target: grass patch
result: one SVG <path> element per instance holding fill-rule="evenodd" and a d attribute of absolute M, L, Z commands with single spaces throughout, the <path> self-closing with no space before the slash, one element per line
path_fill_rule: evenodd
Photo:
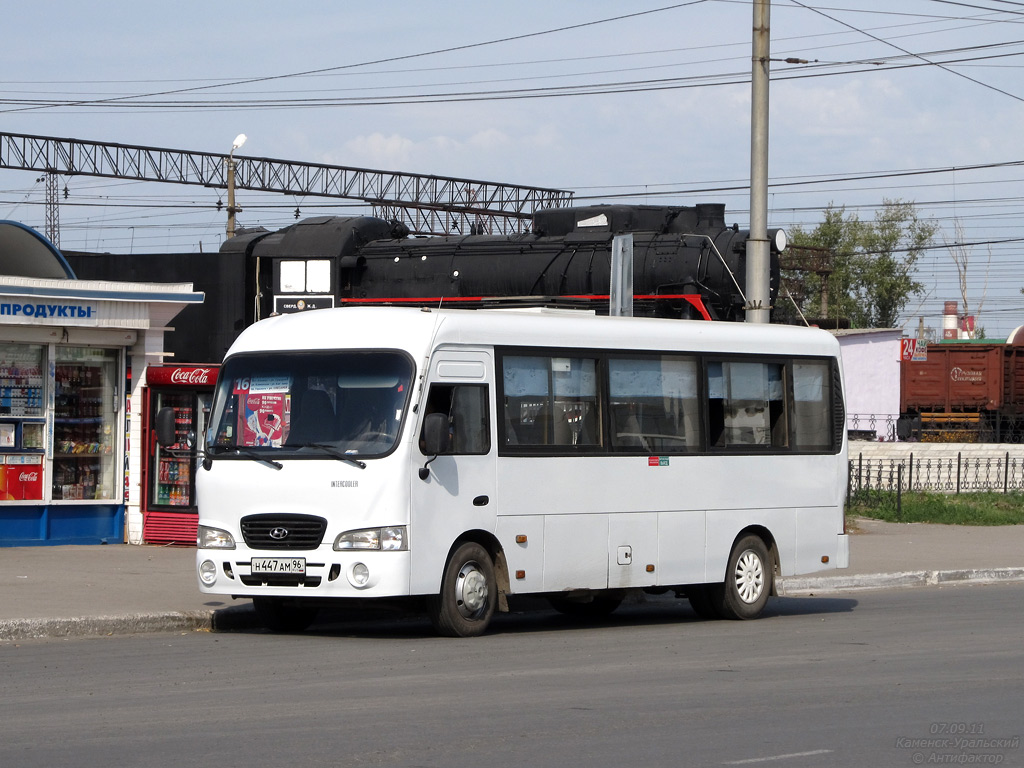
<path fill-rule="evenodd" d="M 962 525 L 1011 525 L 1024 524 L 1024 493 L 1012 493 L 976 492 L 957 494 L 947 494 L 911 492 L 903 493 L 897 510 L 897 496 L 895 492 L 868 490 L 860 490 L 852 495 L 847 506 L 847 514 L 892 522 L 913 522 Z"/>

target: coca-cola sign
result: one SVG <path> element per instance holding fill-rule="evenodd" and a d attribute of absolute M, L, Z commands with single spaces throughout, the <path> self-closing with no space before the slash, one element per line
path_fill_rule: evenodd
<path fill-rule="evenodd" d="M 167 386 L 183 386 L 192 387 L 213 386 L 216 381 L 218 366 L 154 366 L 147 369 L 147 381 L 150 385 Z"/>
<path fill-rule="evenodd" d="M 19 482 L 37 482 L 39 478 L 39 471 L 33 471 L 29 472 L 25 471 L 22 471 L 19 476 Z"/>
<path fill-rule="evenodd" d="M 170 382 L 175 384 L 204 385 L 211 383 L 210 378 L 211 369 L 201 368 L 186 369 L 178 368 L 171 372 Z"/>

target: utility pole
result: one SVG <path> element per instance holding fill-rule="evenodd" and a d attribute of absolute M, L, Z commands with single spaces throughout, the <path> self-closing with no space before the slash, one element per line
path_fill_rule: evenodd
<path fill-rule="evenodd" d="M 770 28 L 770 0 L 753 0 L 753 13 L 751 139 L 750 216 L 749 238 L 746 247 L 746 304 L 745 321 L 755 323 L 768 323 L 770 319 L 770 247 L 767 228 L 768 141 Z"/>
<path fill-rule="evenodd" d="M 227 171 L 226 175 L 227 187 L 227 219 L 226 238 L 229 239 L 235 236 L 236 214 L 243 210 L 235 205 L 235 183 L 236 167 L 233 155 L 235 150 L 241 147 L 245 142 L 248 137 L 244 134 L 239 134 L 233 142 L 231 150 L 227 159 Z"/>
<path fill-rule="evenodd" d="M 227 164 L 227 218 L 226 237 L 229 239 L 235 236 L 236 214 L 241 210 L 235 206 L 235 162 L 232 156 L 228 157 Z"/>

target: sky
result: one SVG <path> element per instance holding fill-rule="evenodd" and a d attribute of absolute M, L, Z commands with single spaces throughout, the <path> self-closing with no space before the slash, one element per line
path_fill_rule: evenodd
<path fill-rule="evenodd" d="M 1 0 L 5 31 L 0 53 L 0 131 L 227 154 L 239 132 L 249 137 L 237 155 L 439 175 L 571 190 L 579 204 L 622 203 L 673 205 L 725 203 L 727 222 L 749 226 L 752 0 L 494 2 L 380 0 L 376 3 L 235 1 L 158 3 Z M 990 338 L 1003 338 L 1024 321 L 1024 12 L 1024 0 L 772 0 L 768 226 L 812 230 L 830 205 L 870 221 L 886 199 L 913 202 L 920 217 L 939 226 L 934 247 L 920 258 L 916 278 L 926 287 L 899 319 L 912 332 L 920 319 L 941 333 L 943 302 L 963 299 L 954 253 L 966 258 L 967 309 Z M 77 176 L 61 178 L 60 245 L 66 250 L 154 253 L 217 250 L 225 235 L 222 190 Z M 307 216 L 368 214 L 369 207 L 350 201 L 240 192 L 238 225 L 279 229 Z M 45 185 L 36 171 L 0 170 L 0 215 L 45 230 Z"/>

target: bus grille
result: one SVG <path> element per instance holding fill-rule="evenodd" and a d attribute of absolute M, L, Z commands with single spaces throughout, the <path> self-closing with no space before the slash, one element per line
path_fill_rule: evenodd
<path fill-rule="evenodd" d="M 300 587 L 319 587 L 322 581 L 322 577 L 282 574 L 262 574 L 254 576 L 239 575 L 239 579 L 246 586 Z"/>
<path fill-rule="evenodd" d="M 327 521 L 323 518 L 307 515 L 281 514 L 250 515 L 241 520 L 241 531 L 246 545 L 254 549 L 284 550 L 295 549 L 307 550 L 317 548 L 321 543 L 326 531 Z"/>

